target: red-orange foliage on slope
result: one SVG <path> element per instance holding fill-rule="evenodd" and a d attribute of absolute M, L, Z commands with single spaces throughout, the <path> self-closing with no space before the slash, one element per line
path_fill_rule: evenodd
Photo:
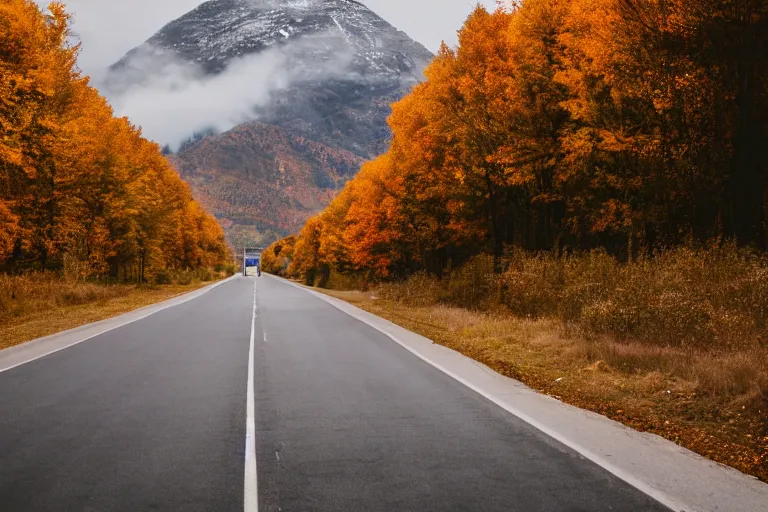
<path fill-rule="evenodd" d="M 358 170 L 364 159 L 347 151 L 333 148 L 299 136 L 281 128 L 254 122 L 241 125 L 224 134 L 208 137 L 173 157 L 173 161 L 184 179 L 191 185 L 196 195 L 222 222 L 228 228 L 230 237 L 236 245 L 262 245 L 288 233 L 298 231 L 310 216 L 323 209 Z M 244 237 L 241 230 L 247 230 Z"/>

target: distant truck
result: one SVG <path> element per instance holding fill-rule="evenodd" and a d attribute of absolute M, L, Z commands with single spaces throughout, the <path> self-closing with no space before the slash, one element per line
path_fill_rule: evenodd
<path fill-rule="evenodd" d="M 259 276 L 261 275 L 260 262 L 260 258 L 249 257 L 245 259 L 245 275 L 248 276 L 249 269 L 256 268 L 256 275 Z"/>
<path fill-rule="evenodd" d="M 255 269 L 256 276 L 261 276 L 261 256 L 264 252 L 264 248 L 244 248 L 242 251 L 242 260 L 243 264 L 242 271 L 244 276 L 253 275 L 252 269 Z"/>

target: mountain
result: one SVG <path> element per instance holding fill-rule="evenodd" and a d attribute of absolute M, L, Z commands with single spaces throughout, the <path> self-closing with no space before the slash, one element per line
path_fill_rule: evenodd
<path fill-rule="evenodd" d="M 358 170 L 364 159 L 344 149 L 335 149 L 294 134 L 282 128 L 251 121 L 222 134 L 207 137 L 171 158 L 182 177 L 193 187 L 199 200 L 222 221 L 234 245 L 263 245 L 286 233 L 297 232 L 309 216 L 326 206 L 337 192 Z"/>
<path fill-rule="evenodd" d="M 168 76 L 182 77 L 179 83 L 208 80 L 235 72 L 251 61 L 275 78 L 276 84 L 258 101 L 242 105 L 243 117 L 252 120 L 226 133 L 189 144 L 174 157 L 183 177 L 190 182 L 198 196 L 215 205 L 214 212 L 232 232 L 253 231 L 283 235 L 298 228 L 310 214 L 322 208 L 357 171 L 362 161 L 384 152 L 391 137 L 386 123 L 391 103 L 401 98 L 423 78 L 423 70 L 434 55 L 355 0 L 211 0 L 169 24 L 114 65 L 105 82 L 110 98 L 154 86 Z M 224 192 L 225 188 L 240 191 L 236 194 Z M 282 174 L 275 174 L 282 165 Z"/>

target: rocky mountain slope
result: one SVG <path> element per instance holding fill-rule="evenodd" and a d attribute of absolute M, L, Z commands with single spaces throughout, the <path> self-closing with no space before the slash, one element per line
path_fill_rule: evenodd
<path fill-rule="evenodd" d="M 222 221 L 235 245 L 249 244 L 262 245 L 286 233 L 297 232 L 309 216 L 327 205 L 341 187 L 356 173 L 363 161 L 361 157 L 343 149 L 335 149 L 294 134 L 282 128 L 257 122 L 243 124 L 223 134 L 208 137 L 171 158 L 182 176 L 195 190 L 200 201 Z"/>
<path fill-rule="evenodd" d="M 362 161 L 385 151 L 390 135 L 386 122 L 390 104 L 405 95 L 423 77 L 422 73 L 433 54 L 355 0 L 212 0 L 174 21 L 114 65 L 106 82 L 111 96 L 152 86 L 160 77 L 183 68 L 187 80 L 199 80 L 229 72 L 245 58 L 262 55 L 278 61 L 282 80 L 263 101 L 242 105 L 243 115 L 259 122 L 236 127 L 232 132 L 209 138 L 180 152 L 175 158 L 198 195 L 215 204 L 214 211 L 234 233 L 245 225 L 247 231 L 284 234 L 295 229 L 312 213 L 326 204 L 346 181 L 356 173 Z M 222 192 L 228 187 L 238 194 Z"/>

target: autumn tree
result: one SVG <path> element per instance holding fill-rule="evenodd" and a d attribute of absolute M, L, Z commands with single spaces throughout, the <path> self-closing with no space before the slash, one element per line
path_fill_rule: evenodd
<path fill-rule="evenodd" d="M 296 240 L 296 236 L 290 236 L 277 241 L 272 244 L 262 253 L 261 262 L 262 269 L 266 272 L 279 275 L 285 275 L 288 268 L 293 259 L 294 251 L 294 247 Z"/>
<path fill-rule="evenodd" d="M 423 269 L 441 276 L 445 269 L 484 251 L 495 256 L 497 271 L 501 256 L 510 248 L 559 252 L 600 248 L 623 259 L 652 254 L 660 247 L 734 238 L 739 244 L 768 249 L 768 60 L 768 2 L 757 0 L 529 0 L 505 3 L 494 13 L 477 7 L 460 31 L 458 47 L 442 46 L 420 84 L 405 98 L 394 104 L 389 122 L 394 138 L 387 154 L 366 165 L 327 210 L 311 221 L 297 239 L 296 269 L 367 273 L 380 279 L 398 277 Z"/>
<path fill-rule="evenodd" d="M 319 215 L 309 219 L 297 238 L 296 244 L 294 248 L 294 258 L 287 271 L 289 275 L 301 278 L 305 282 L 310 285 L 315 285 L 328 278 L 328 263 L 321 258 L 320 250 L 323 225 Z"/>
<path fill-rule="evenodd" d="M 111 108 L 75 66 L 79 47 L 69 44 L 69 17 L 60 3 L 52 3 L 45 14 L 31 0 L 9 0 L 0 4 L 0 268 L 61 269 L 65 260 L 82 262 L 87 269 L 85 277 L 107 276 L 144 281 L 150 273 L 166 268 L 189 269 L 214 266 L 227 261 L 229 254 L 220 225 L 194 201 L 190 191 L 163 156 L 158 146 L 142 137 L 141 132 L 125 119 L 115 118 Z"/>
<path fill-rule="evenodd" d="M 10 210 L 3 200 L 0 199 L 0 262 L 6 259 L 11 255 L 18 236 L 18 219 Z"/>

